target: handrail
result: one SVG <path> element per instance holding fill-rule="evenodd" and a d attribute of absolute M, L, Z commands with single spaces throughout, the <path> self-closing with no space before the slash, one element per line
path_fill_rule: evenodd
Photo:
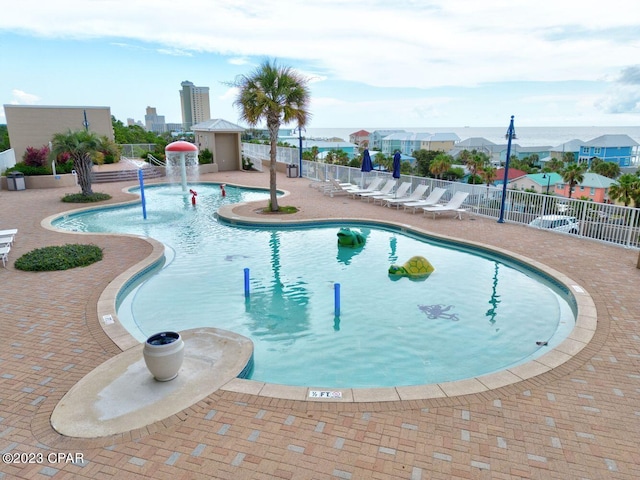
<path fill-rule="evenodd" d="M 147 158 L 150 164 L 154 165 L 155 166 L 164 167 L 166 166 L 166 162 L 164 162 L 158 159 L 151 154 L 147 154 Z"/>

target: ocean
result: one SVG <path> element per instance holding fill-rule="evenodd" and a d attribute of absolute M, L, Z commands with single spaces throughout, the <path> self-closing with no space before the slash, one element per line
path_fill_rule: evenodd
<path fill-rule="evenodd" d="M 591 126 L 587 127 L 519 127 L 515 124 L 515 131 L 517 138 L 512 141 L 521 147 L 548 146 L 554 147 L 576 139 L 586 142 L 603 135 L 612 134 L 623 134 L 627 135 L 640 144 L 640 126 L 628 127 Z M 318 139 L 338 137 L 348 142 L 350 134 L 360 130 L 368 131 L 392 129 L 403 130 L 413 133 L 456 133 L 461 141 L 469 138 L 482 137 L 497 144 L 506 144 L 505 136 L 509 123 L 503 128 L 499 127 L 470 127 L 414 128 L 392 127 L 370 128 L 366 127 L 344 128 L 308 128 L 303 132 L 306 137 Z"/>

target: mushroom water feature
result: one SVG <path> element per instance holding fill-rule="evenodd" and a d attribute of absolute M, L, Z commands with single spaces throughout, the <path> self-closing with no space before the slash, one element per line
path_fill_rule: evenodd
<path fill-rule="evenodd" d="M 183 194 L 187 195 L 188 191 L 187 182 L 187 175 L 188 171 L 197 172 L 198 164 L 198 147 L 192 143 L 181 140 L 168 144 L 165 148 L 166 163 L 167 173 L 170 178 L 174 176 L 175 169 L 178 168 L 180 175 L 180 180 Z"/>

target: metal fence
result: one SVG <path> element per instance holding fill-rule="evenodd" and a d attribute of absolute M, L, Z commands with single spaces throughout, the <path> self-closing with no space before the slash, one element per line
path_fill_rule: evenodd
<path fill-rule="evenodd" d="M 527 225 L 538 217 L 546 215 L 559 215 L 575 218 L 578 226 L 577 236 L 635 249 L 640 248 L 640 209 L 610 204 L 606 204 L 555 196 L 507 189 L 505 200 L 504 221 Z M 469 194 L 462 206 L 469 212 L 489 218 L 499 219 L 502 196 L 502 188 L 473 185 L 430 178 L 406 175 L 402 175 L 399 182 L 411 182 L 411 192 L 420 184 L 427 184 L 431 192 L 436 186 L 447 190 L 440 202 L 445 202 L 460 190 Z M 391 173 L 374 171 L 364 174 L 357 168 L 314 162 L 304 160 L 302 167 L 302 176 L 315 181 L 334 179 L 359 185 L 367 184 L 375 177 L 391 178 Z M 569 233 L 549 230 L 554 233 L 565 234 Z"/>

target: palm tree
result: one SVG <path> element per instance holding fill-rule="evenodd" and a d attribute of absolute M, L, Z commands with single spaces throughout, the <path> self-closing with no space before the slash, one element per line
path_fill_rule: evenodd
<path fill-rule="evenodd" d="M 482 178 L 488 189 L 491 184 L 493 184 L 497 177 L 497 172 L 496 168 L 490 165 L 485 165 L 479 172 L 480 177 Z"/>
<path fill-rule="evenodd" d="M 640 200 L 640 176 L 628 173 L 620 176 L 617 184 L 613 184 L 609 189 L 608 195 L 611 200 L 616 201 L 618 200 L 623 202 L 625 206 L 628 206 L 633 199 L 635 207 L 639 206 L 637 200 Z"/>
<path fill-rule="evenodd" d="M 281 124 L 287 124 L 294 121 L 300 129 L 305 126 L 310 115 L 308 108 L 310 97 L 310 92 L 307 86 L 308 81 L 289 67 L 280 66 L 267 60 L 248 76 L 242 75 L 231 84 L 239 89 L 234 105 L 240 108 L 240 117 L 251 126 L 255 126 L 261 121 L 266 121 L 270 136 L 270 203 L 271 211 L 278 211 L 276 183 L 276 166 L 278 133 Z"/>
<path fill-rule="evenodd" d="M 452 164 L 450 156 L 443 153 L 439 153 L 430 164 L 430 172 L 437 177 L 441 179 L 444 174 L 450 169 Z"/>
<path fill-rule="evenodd" d="M 560 172 L 564 167 L 564 161 L 560 160 L 555 157 L 554 157 L 549 161 L 548 161 L 545 167 L 547 169 L 551 172 Z"/>
<path fill-rule="evenodd" d="M 78 183 L 81 187 L 82 195 L 89 196 L 93 194 L 91 182 L 91 173 L 93 165 L 93 161 L 100 153 L 118 154 L 117 147 L 106 137 L 100 137 L 96 133 L 83 130 L 75 131 L 70 130 L 66 133 L 59 133 L 54 135 L 52 139 L 52 149 L 51 154 L 56 158 L 60 155 L 65 154 L 69 154 L 73 161 L 73 166 L 76 172 Z"/>
<path fill-rule="evenodd" d="M 585 164 L 571 163 L 561 172 L 563 179 L 563 181 L 569 184 L 569 198 L 571 198 L 574 186 L 580 183 L 584 180 L 584 175 L 586 168 Z"/>

